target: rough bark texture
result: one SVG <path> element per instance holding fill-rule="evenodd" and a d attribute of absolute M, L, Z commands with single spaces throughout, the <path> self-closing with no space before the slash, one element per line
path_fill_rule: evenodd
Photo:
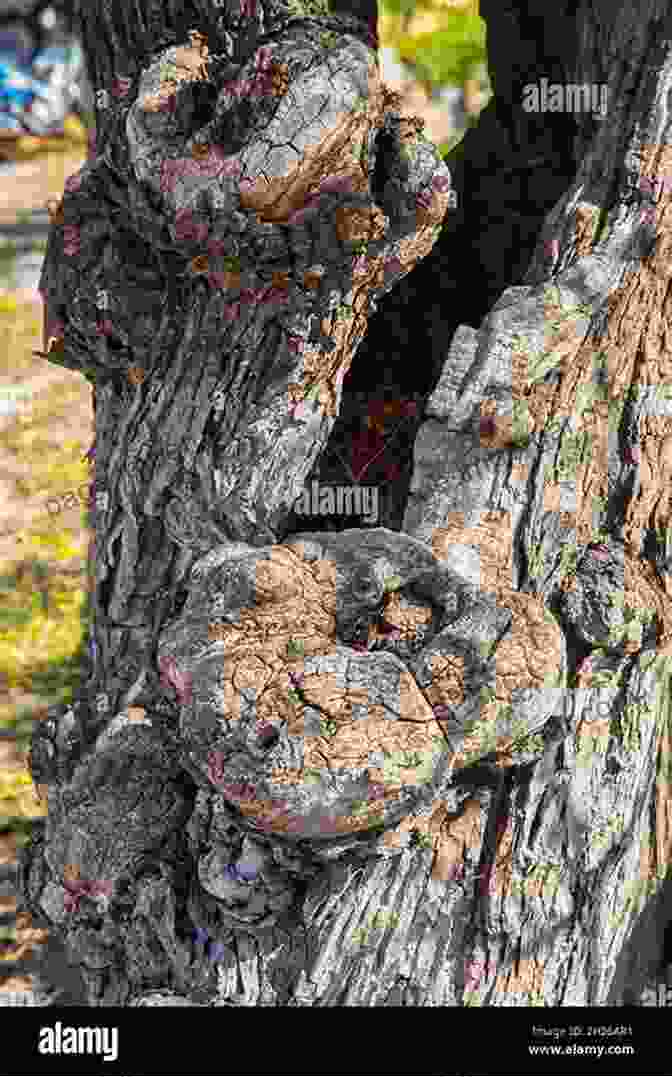
<path fill-rule="evenodd" d="M 303 163 L 292 165 L 284 148 L 297 107 L 241 114 L 225 86 L 218 99 L 235 152 L 224 169 L 201 125 L 188 183 L 157 188 L 157 164 L 170 138 L 184 154 L 186 136 L 159 107 L 172 96 L 157 56 L 143 58 L 123 109 L 101 117 L 107 156 L 86 166 L 71 207 L 91 264 L 68 272 L 62 227 L 56 221 L 44 272 L 51 313 L 65 322 L 50 358 L 93 373 L 96 386 L 96 559 L 92 671 L 73 709 L 55 714 L 33 745 L 33 777 L 48 785 L 49 815 L 23 859 L 26 905 L 61 932 L 93 1004 L 322 1005 L 602 1005 L 634 1002 L 661 959 L 670 853 L 670 405 L 665 393 L 670 259 L 669 182 L 670 13 L 662 1 L 546 4 L 483 2 L 495 99 L 447 162 L 458 205 L 449 208 L 443 166 L 378 86 L 369 41 L 336 25 L 334 70 L 321 54 L 324 10 L 279 32 L 271 57 L 280 88 L 323 86 L 324 111 L 295 120 Z M 305 481 L 343 482 L 344 426 L 382 385 L 417 405 L 377 529 L 352 529 L 352 517 L 300 520 L 291 509 Z M 608 83 L 607 115 L 524 112 L 523 88 L 544 77 L 554 84 Z M 380 297 L 391 285 L 364 333 L 346 309 L 341 333 L 322 305 L 331 292 Z M 128 295 L 130 280 L 138 291 L 138 310 L 113 310 L 111 332 L 95 336 L 95 289 Z M 272 319 L 247 272 L 262 274 L 268 262 L 293 317 Z M 167 57 L 187 71 L 177 105 L 201 78 L 194 41 Z M 236 266 L 201 262 L 200 214 Z M 358 172 L 345 145 L 354 132 L 372 154 Z M 229 326 L 218 287 L 250 309 Z M 130 163 L 135 185 L 115 187 L 113 161 Z M 366 256 L 347 247 L 353 218 L 368 241 Z M 161 290 L 170 257 L 185 286 Z M 352 84 L 367 101 L 362 113 L 351 112 Z M 355 182 L 344 188 L 320 183 L 334 173 Z M 295 351 L 286 338 L 301 333 L 311 346 Z M 256 79 L 253 48 L 241 77 Z M 128 235 L 143 247 L 136 270 Z M 416 143 L 409 156 L 400 149 L 404 132 Z M 263 128 L 263 155 L 250 148 Z"/>

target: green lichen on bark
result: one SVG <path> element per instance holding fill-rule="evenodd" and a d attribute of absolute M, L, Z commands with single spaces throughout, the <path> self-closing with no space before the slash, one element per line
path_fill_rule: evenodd
<path fill-rule="evenodd" d="M 290 14 L 297 17 L 316 17 L 325 16 L 331 14 L 329 0 L 287 0 L 287 4 Z"/>
<path fill-rule="evenodd" d="M 624 747 L 630 752 L 635 752 L 639 750 L 641 745 L 640 726 L 641 719 L 646 713 L 648 709 L 645 705 L 637 703 L 630 703 L 625 705 L 617 718 L 620 736 Z"/>
<path fill-rule="evenodd" d="M 375 931 L 385 930 L 389 928 L 393 929 L 397 927 L 399 922 L 399 918 L 398 914 L 384 910 L 378 910 L 373 916 L 369 917 L 367 924 L 357 929 L 352 936 L 352 941 L 359 945 L 365 945 L 369 939 L 370 934 Z"/>

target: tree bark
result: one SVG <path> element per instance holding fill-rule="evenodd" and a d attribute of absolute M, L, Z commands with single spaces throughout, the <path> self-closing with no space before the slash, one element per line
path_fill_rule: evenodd
<path fill-rule="evenodd" d="M 241 156 L 246 179 L 264 167 L 277 184 L 242 184 L 236 210 L 225 183 L 208 207 L 229 260 L 256 251 L 256 273 L 293 271 L 291 297 L 319 292 L 273 323 L 257 296 L 230 329 L 200 272 L 163 292 L 156 279 L 179 272 L 178 255 L 199 271 L 197 221 L 176 229 L 170 188 L 152 188 L 169 134 L 159 108 L 171 94 L 156 63 L 133 72 L 127 107 L 101 119 L 106 160 L 85 170 L 72 210 L 92 252 L 84 293 L 69 283 L 62 227 L 55 223 L 43 274 L 52 309 L 66 324 L 51 358 L 91 372 L 96 384 L 96 545 L 92 671 L 72 710 L 60 709 L 33 745 L 33 775 L 49 785 L 49 817 L 22 859 L 26 906 L 55 926 L 81 970 L 90 1004 L 156 1004 L 178 998 L 208 1005 L 624 1005 L 635 1001 L 662 959 L 660 940 L 668 922 L 670 675 L 669 405 L 664 391 L 668 305 L 670 16 L 653 0 L 626 5 L 483 2 L 493 100 L 447 161 L 457 199 L 449 203 L 444 182 L 437 157 L 381 91 L 356 25 L 334 27 L 341 68 L 364 86 L 365 109 L 350 112 L 347 81 L 326 83 L 332 109 L 311 162 L 288 177 L 288 155 Z M 382 385 L 412 404 L 392 486 L 384 491 L 379 528 L 352 528 L 352 515 L 300 518 L 295 503 L 305 482 L 346 483 L 345 433 Z M 273 71 L 304 91 L 321 75 L 293 64 L 301 47 L 315 60 L 324 13 L 313 13 L 301 28 L 278 32 Z M 606 87 L 605 113 L 525 110 L 523 103 L 544 77 L 550 84 Z M 137 288 L 137 310 L 109 315 L 116 331 L 97 342 L 89 326 L 96 292 L 120 265 L 118 289 Z M 269 117 L 255 101 L 251 124 L 235 110 L 226 132 L 244 155 L 256 121 L 274 147 L 287 142 L 289 117 Z M 344 222 L 353 206 L 366 221 L 367 252 L 358 277 Z M 323 193 L 309 242 L 291 218 L 317 189 Z M 323 278 L 353 305 L 325 326 Z M 371 135 L 367 172 L 357 172 L 345 142 Z M 359 178 L 354 188 L 319 187 L 327 159 L 330 173 Z M 319 321 L 321 334 L 290 351 L 285 337 Z M 214 185 L 206 172 L 191 173 L 197 200 L 201 209 Z M 129 159 L 136 182 L 130 201 L 117 177 Z M 227 262 L 225 288 L 240 290 L 239 267 Z M 316 384 L 316 403 L 306 404 L 306 380 Z M 381 302 L 364 328 L 370 297 Z"/>

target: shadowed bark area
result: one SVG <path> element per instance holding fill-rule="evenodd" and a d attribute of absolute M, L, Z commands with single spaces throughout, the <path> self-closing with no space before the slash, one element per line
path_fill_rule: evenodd
<path fill-rule="evenodd" d="M 210 1005 L 599 1005 L 632 1003 L 656 969 L 668 915 L 670 683 L 668 347 L 670 14 L 652 0 L 631 5 L 483 3 L 494 99 L 445 165 L 379 83 L 367 24 L 315 2 L 298 22 L 295 3 L 250 4 L 225 27 L 193 21 L 175 31 L 166 5 L 166 39 L 115 90 L 118 105 L 103 108 L 105 155 L 85 165 L 52 231 L 43 279 L 56 341 L 51 359 L 91 373 L 96 385 L 96 559 L 92 671 L 73 709 L 57 711 L 33 743 L 33 776 L 49 788 L 49 818 L 23 857 L 26 906 L 58 928 L 81 970 L 90 1002 L 154 1005 L 176 997 Z M 351 482 L 347 432 L 382 389 L 406 400 L 404 438 L 376 528 L 295 512 L 304 482 Z M 566 85 L 605 87 L 605 114 L 567 111 Z M 564 111 L 527 111 L 522 105 L 544 78 Z M 206 32 L 215 94 L 199 113 Z M 360 458 L 373 481 L 376 441 L 359 437 Z M 401 412 L 373 412 L 383 442 Z M 233 63 L 225 37 L 249 43 Z M 266 32 L 265 49 L 252 49 L 253 33 Z"/>

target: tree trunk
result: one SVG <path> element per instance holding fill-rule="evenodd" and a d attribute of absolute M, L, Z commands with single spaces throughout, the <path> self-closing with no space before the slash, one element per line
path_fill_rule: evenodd
<path fill-rule="evenodd" d="M 220 160 L 203 133 L 209 112 L 193 86 L 179 84 L 175 128 L 159 52 L 141 57 L 119 106 L 97 113 L 105 157 L 87 165 L 53 229 L 44 274 L 51 315 L 65 324 L 51 357 L 96 378 L 96 547 L 92 669 L 75 705 L 33 740 L 33 775 L 49 786 L 49 814 L 23 858 L 22 885 L 26 905 L 58 930 L 83 974 L 89 1003 L 150 1004 L 177 997 L 211 1005 L 620 1005 L 634 1002 L 660 962 L 667 899 L 670 706 L 669 499 L 672 435 L 664 390 L 669 188 L 667 155 L 670 17 L 659 3 L 542 5 L 483 1 L 494 99 L 447 160 L 457 201 L 448 198 L 443 165 L 379 89 L 361 24 L 333 23 L 334 70 L 324 71 L 324 12 L 274 32 L 272 85 L 295 87 L 298 102 L 321 90 L 330 111 L 301 125 L 260 97 L 247 115 L 220 92 L 229 156 Z M 363 474 L 384 487 L 376 529 L 345 509 L 325 516 L 296 510 L 303 484 L 357 486 Z M 189 185 L 157 184 L 161 164 L 185 143 L 184 116 L 199 133 Z M 575 85 L 596 84 L 604 115 L 567 111 Z M 527 110 L 541 81 L 563 111 Z M 290 138 L 306 156 L 288 180 Z M 104 58 L 89 59 L 96 91 L 103 82 Z M 216 242 L 203 262 L 202 214 Z M 397 399 L 395 408 L 370 407 L 384 388 Z M 347 149 L 352 140 L 370 151 L 361 168 Z M 176 56 L 191 78 L 196 47 Z M 366 102 L 352 113 L 348 94 L 356 83 Z M 369 429 L 347 441 L 369 404 Z M 381 299 L 364 335 L 367 304 Z M 335 173 L 351 186 L 318 184 Z M 254 86 L 254 58 L 241 71 Z M 335 291 L 339 317 L 327 314 Z"/>

